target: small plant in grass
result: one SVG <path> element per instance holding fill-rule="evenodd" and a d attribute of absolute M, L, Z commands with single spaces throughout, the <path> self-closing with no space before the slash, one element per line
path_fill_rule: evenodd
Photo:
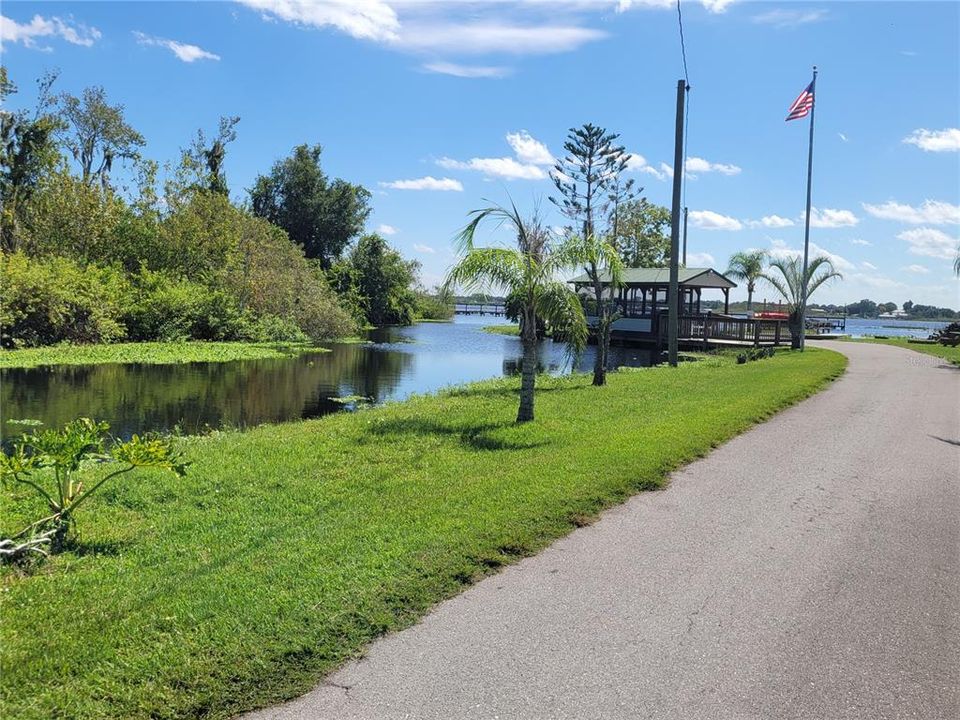
<path fill-rule="evenodd" d="M 65 548 L 71 530 L 75 527 L 75 512 L 106 482 L 140 468 L 159 468 L 169 470 L 180 476 L 185 475 L 186 463 L 172 445 L 172 438 L 156 436 L 139 437 L 135 435 L 128 441 L 107 443 L 109 424 L 81 417 L 60 429 L 35 430 L 20 436 L 0 456 L 0 481 L 5 487 L 20 486 L 33 490 L 47 504 L 47 514 L 11 537 L 0 539 L 0 558 L 11 561 L 20 559 L 30 554 L 56 553 Z M 90 463 L 103 463 L 107 468 L 105 474 L 80 477 L 81 466 Z"/>

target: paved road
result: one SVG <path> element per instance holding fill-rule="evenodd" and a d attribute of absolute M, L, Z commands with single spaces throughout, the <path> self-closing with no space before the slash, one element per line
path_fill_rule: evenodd
<path fill-rule="evenodd" d="M 535 556 L 505 570 L 439 606 L 417 626 L 377 641 L 364 659 L 346 666 L 312 692 L 296 701 L 249 716 L 250 720 L 382 718 L 822 718 L 920 718 L 927 720 L 960 718 L 960 372 L 937 359 L 886 345 L 829 344 L 850 357 L 849 372 L 828 390 L 734 440 L 674 475 L 668 490 L 639 495 Z"/>

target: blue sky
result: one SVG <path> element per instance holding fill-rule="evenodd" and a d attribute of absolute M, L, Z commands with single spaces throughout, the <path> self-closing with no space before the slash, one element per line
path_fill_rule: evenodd
<path fill-rule="evenodd" d="M 591 121 L 617 132 L 634 157 L 632 172 L 650 200 L 669 206 L 676 82 L 682 75 L 676 7 L 670 0 L 537 0 L 473 2 L 244 0 L 239 2 L 7 2 L 2 5 L 2 58 L 21 89 L 15 103 L 30 105 L 34 79 L 47 69 L 60 68 L 59 89 L 76 93 L 88 85 L 101 84 L 148 140 L 147 156 L 173 162 L 199 128 L 214 132 L 220 115 L 240 115 L 239 138 L 229 149 L 226 172 L 234 195 L 240 199 L 255 177 L 298 143 L 321 143 L 326 172 L 364 185 L 374 193 L 369 230 L 380 228 L 404 255 L 422 261 L 425 284 L 437 283 L 453 260 L 450 240 L 484 198 L 531 208 L 538 202 L 552 225 L 563 221 L 547 200 L 553 188 L 546 175 L 569 127 Z M 691 86 L 686 201 L 690 209 L 690 263 L 724 267 L 732 251 L 761 247 L 783 255 L 802 248 L 808 121 L 783 122 L 787 109 L 818 64 L 814 196 L 817 218 L 811 236 L 815 249 L 830 254 L 846 279 L 820 291 L 814 300 L 841 303 L 861 299 L 960 306 L 952 265 L 960 221 L 960 5 L 953 2 L 752 2 L 744 0 L 690 0 L 682 5 Z"/>

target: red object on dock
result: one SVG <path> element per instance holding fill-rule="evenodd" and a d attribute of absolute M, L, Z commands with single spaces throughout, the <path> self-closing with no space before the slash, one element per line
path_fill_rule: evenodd
<path fill-rule="evenodd" d="M 756 312 L 753 317 L 760 319 L 783 320 L 788 320 L 789 318 L 788 313 L 778 312 Z"/>

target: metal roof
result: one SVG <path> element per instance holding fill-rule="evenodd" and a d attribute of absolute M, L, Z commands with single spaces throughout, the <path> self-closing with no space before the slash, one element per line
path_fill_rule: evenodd
<path fill-rule="evenodd" d="M 688 268 L 680 267 L 679 272 L 679 284 L 685 287 L 716 288 L 732 288 L 738 285 L 711 268 Z M 661 286 L 669 284 L 670 268 L 624 268 L 623 273 L 623 281 L 625 286 Z M 569 282 L 578 285 L 591 283 L 589 276 L 585 273 L 571 279 Z M 609 274 L 603 273 L 600 280 L 605 284 L 609 283 Z"/>

